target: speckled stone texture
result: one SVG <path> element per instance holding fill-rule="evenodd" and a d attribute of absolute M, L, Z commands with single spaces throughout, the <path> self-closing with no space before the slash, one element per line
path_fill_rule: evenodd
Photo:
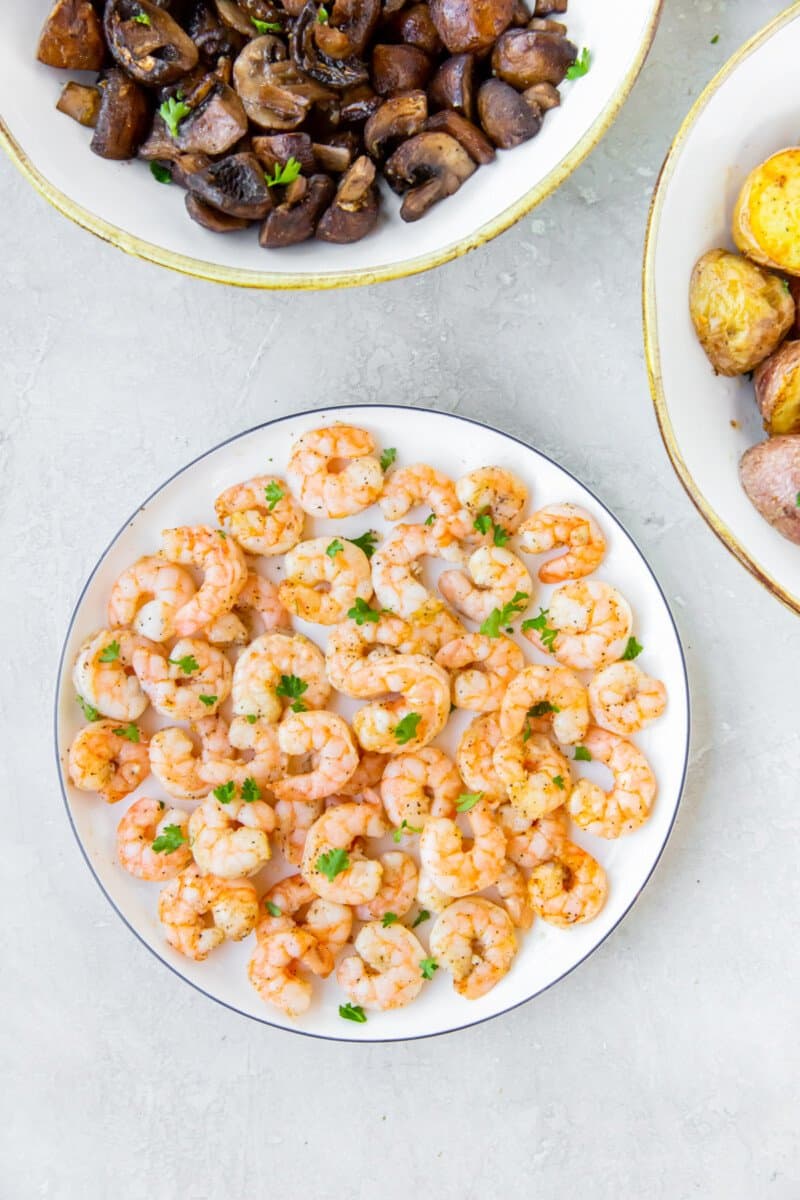
<path fill-rule="evenodd" d="M 782 6 L 779 0 L 669 0 L 649 63 L 616 127 L 561 191 L 492 245 L 429 275 L 376 288 L 329 294 L 269 295 L 221 289 L 130 260 L 61 219 L 2 162 L 0 459 L 4 561 L 0 581 L 4 630 L 2 790 L 0 964 L 0 1195 L 3 1200 L 219 1200 L 297 1194 L 316 1200 L 502 1200 L 574 1196 L 600 1200 L 796 1200 L 800 1193 L 796 1129 L 798 1106 L 798 674 L 800 622 L 761 589 L 718 544 L 682 492 L 660 444 L 647 387 L 640 333 L 640 259 L 649 195 L 671 137 L 698 91 L 733 50 Z M 639 540 L 666 589 L 685 641 L 695 702 L 691 774 L 675 832 L 654 878 L 623 926 L 570 978 L 528 1006 L 471 1031 L 417 1044 L 364 1047 L 319 1043 L 263 1028 L 210 1003 L 166 971 L 120 924 L 86 870 L 65 819 L 51 751 L 51 697 L 62 634 L 83 579 L 134 503 L 211 443 L 275 415 L 335 402 L 383 400 L 433 406 L 489 420 L 543 448 L 598 492 Z"/>

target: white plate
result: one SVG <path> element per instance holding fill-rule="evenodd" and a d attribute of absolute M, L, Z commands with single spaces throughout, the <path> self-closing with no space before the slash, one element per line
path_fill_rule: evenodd
<path fill-rule="evenodd" d="M 421 446 L 430 449 L 426 457 L 453 477 L 487 462 L 509 467 L 528 482 L 535 505 L 569 500 L 589 508 L 597 517 L 608 538 L 609 552 L 599 576 L 618 585 L 633 605 L 636 637 L 646 646 L 641 661 L 645 669 L 664 680 L 670 698 L 665 716 L 638 738 L 659 779 L 659 794 L 650 820 L 633 835 L 615 842 L 575 835 L 608 869 L 611 893 L 604 909 L 595 921 L 565 932 L 537 921 L 533 930 L 521 937 L 521 948 L 511 972 L 493 991 L 475 1002 L 458 997 L 443 969 L 409 1008 L 386 1014 L 370 1014 L 367 1025 L 355 1025 L 338 1017 L 338 1005 L 344 998 L 333 980 L 315 984 L 315 1001 L 309 1013 L 294 1022 L 263 1004 L 250 985 L 245 971 L 251 944 L 225 944 L 204 963 L 193 963 L 167 947 L 156 918 L 158 885 L 137 881 L 114 863 L 114 830 L 129 801 L 111 807 L 70 786 L 62 769 L 62 784 L 70 819 L 88 864 L 113 907 L 132 930 L 167 966 L 207 995 L 232 1008 L 265 1023 L 317 1036 L 361 1041 L 415 1038 L 457 1029 L 502 1013 L 534 996 L 564 976 L 602 942 L 633 904 L 662 852 L 676 814 L 686 766 L 689 730 L 688 691 L 682 650 L 666 601 L 649 567 L 628 534 L 592 494 L 558 465 L 516 439 L 461 417 L 391 405 L 327 409 L 280 419 L 234 437 L 178 472 L 136 510 L 103 555 L 84 588 L 71 621 L 61 661 L 56 706 L 57 753 L 63 764 L 69 743 L 83 723 L 69 675 L 80 641 L 105 623 L 105 606 L 111 585 L 120 571 L 138 556 L 159 549 L 161 529 L 180 523 L 213 521 L 213 500 L 225 486 L 263 471 L 283 472 L 291 444 L 302 431 L 336 419 L 370 427 L 380 445 L 397 447 L 399 463 L 419 461 Z M 347 521 L 308 522 L 313 534 L 387 528 L 377 508 Z M 452 753 L 470 714 L 455 712 L 440 743 Z M 323 645 L 324 628 L 296 621 L 296 627 Z M 142 794 L 161 795 L 152 776 L 140 789 Z M 540 587 L 533 600 L 544 605 L 552 588 Z M 426 945 L 430 922 L 417 930 Z M 530 659 L 541 658 L 520 638 Z M 277 877 L 272 864 L 263 878 Z M 345 715 L 353 711 L 344 703 L 338 706 Z"/>
<path fill-rule="evenodd" d="M 794 4 L 737 52 L 700 97 L 681 128 L 666 159 L 653 200 L 645 254 L 644 303 L 645 335 L 651 388 L 664 441 L 673 464 L 690 497 L 720 539 L 770 591 L 800 613 L 800 549 L 773 530 L 748 501 L 738 481 L 738 462 L 744 450 L 765 437 L 755 403 L 752 384 L 743 378 L 716 378 L 694 332 L 688 309 L 689 280 L 694 263 L 707 250 L 717 247 L 734 248 L 729 227 L 736 199 L 748 173 L 775 151 L 798 142 L 800 130 L 796 100 L 797 65 L 800 60 L 800 4 Z"/>
<path fill-rule="evenodd" d="M 563 86 L 563 107 L 547 116 L 541 135 L 480 170 L 459 192 L 412 225 L 399 220 L 399 201 L 385 189 L 384 215 L 379 230 L 351 247 L 312 243 L 270 252 L 260 249 L 254 230 L 222 237 L 205 231 L 186 217 L 181 189 L 156 185 L 144 163 L 116 164 L 99 159 L 89 151 L 89 132 L 54 110 L 61 86 L 70 75 L 36 63 L 34 49 L 50 0 L 4 4 L 0 60 L 0 139 L 27 177 L 58 209 L 86 228 L 131 253 L 169 267 L 215 281 L 253 287 L 286 288 L 342 286 L 391 279 L 422 271 L 458 256 L 502 232 L 560 184 L 604 135 L 624 102 L 645 59 L 655 31 L 662 0 L 614 0 L 613 5 L 599 5 L 593 0 L 571 0 L 568 17 L 570 37 L 577 45 L 591 47 L 594 65 L 585 77 Z"/>

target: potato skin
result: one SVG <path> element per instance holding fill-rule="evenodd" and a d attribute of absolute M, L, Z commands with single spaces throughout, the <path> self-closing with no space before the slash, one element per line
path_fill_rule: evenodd
<path fill-rule="evenodd" d="M 765 431 L 771 436 L 800 433 L 800 341 L 787 341 L 757 368 L 754 375 L 756 401 L 762 416 Z"/>
<path fill-rule="evenodd" d="M 800 544 L 800 507 L 797 502 L 800 497 L 800 434 L 772 438 L 748 449 L 740 460 L 739 471 L 742 486 L 753 505 L 775 530 L 794 543 Z"/>
<path fill-rule="evenodd" d="M 714 249 L 702 256 L 695 265 L 690 282 L 690 313 L 698 338 L 716 373 L 731 377 L 751 371 L 775 350 L 793 323 L 795 315 L 795 303 L 784 281 L 738 255 L 721 249 Z"/>
<path fill-rule="evenodd" d="M 747 256 L 764 266 L 800 276 L 800 148 L 787 148 L 774 154 L 750 173 L 740 193 L 733 215 L 732 232 L 735 244 Z"/>

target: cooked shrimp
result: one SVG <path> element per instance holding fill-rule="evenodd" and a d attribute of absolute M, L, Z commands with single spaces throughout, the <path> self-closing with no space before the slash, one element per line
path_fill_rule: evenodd
<path fill-rule="evenodd" d="M 506 859 L 500 876 L 495 885 L 502 906 L 508 914 L 515 927 L 524 930 L 529 929 L 533 922 L 534 913 L 530 903 L 527 881 L 521 869 L 512 861 Z"/>
<path fill-rule="evenodd" d="M 179 636 L 189 636 L 205 628 L 219 616 L 233 607 L 247 577 L 247 567 L 243 552 L 236 541 L 221 531 L 205 526 L 186 526 L 162 531 L 163 554 L 171 562 L 199 568 L 204 576 L 200 589 L 174 613 L 174 629 Z"/>
<path fill-rule="evenodd" d="M 345 802 L 328 809 L 314 822 L 307 836 L 303 855 L 302 874 L 319 896 L 337 903 L 354 905 L 368 902 L 376 896 L 380 888 L 383 875 L 383 866 L 378 860 L 366 858 L 361 847 L 361 839 L 381 837 L 387 829 L 380 806 L 367 803 Z M 322 866 L 331 866 L 332 851 L 345 851 L 340 870 L 331 878 L 322 870 Z"/>
<path fill-rule="evenodd" d="M 204 719 L 195 725 L 203 740 L 203 756 L 198 768 L 199 777 L 215 788 L 232 780 L 240 788 L 248 778 L 260 788 L 271 784 L 285 773 L 286 759 L 280 748 L 277 725 L 260 718 L 254 721 L 244 717 L 234 717 L 229 725 L 219 716 Z"/>
<path fill-rule="evenodd" d="M 299 490 L 299 501 L 305 512 L 318 517 L 341 518 L 361 512 L 377 500 L 383 488 L 384 478 L 378 459 L 374 457 L 375 443 L 372 435 L 365 430 L 343 424 L 335 424 L 329 427 L 308 431 L 296 440 L 291 450 L 287 471 Z"/>
<path fill-rule="evenodd" d="M 513 532 L 519 525 L 528 495 L 527 488 L 522 480 L 506 469 L 490 466 L 471 471 L 456 482 L 456 492 L 460 503 L 475 516 L 488 512 L 494 522 L 508 532 Z"/>
<path fill-rule="evenodd" d="M 73 671 L 73 682 L 79 694 L 103 715 L 118 721 L 135 721 L 147 707 L 148 699 L 134 671 L 134 657 L 137 650 L 161 651 L 156 644 L 127 630 L 100 630 L 85 641 L 79 650 Z"/>
<path fill-rule="evenodd" d="M 403 653 L 426 653 L 433 657 L 448 643 L 466 634 L 466 628 L 459 618 L 436 597 L 432 596 L 408 618 L 409 638 L 400 648 Z"/>
<path fill-rule="evenodd" d="M 233 609 L 218 616 L 205 630 L 206 639 L 213 644 L 247 644 L 256 634 L 276 630 L 288 631 L 291 627 L 290 615 L 280 601 L 277 585 L 251 569 L 245 583 L 237 598 Z"/>
<path fill-rule="evenodd" d="M 509 681 L 522 670 L 526 662 L 523 652 L 513 639 L 503 636 L 494 638 L 478 634 L 467 634 L 448 643 L 436 655 L 435 661 L 453 673 L 452 696 L 456 707 L 479 712 L 495 711 L 499 709 Z"/>
<path fill-rule="evenodd" d="M 142 688 L 157 711 L 163 715 L 180 720 L 199 720 L 208 715 L 214 715 L 231 692 L 232 668 L 224 653 L 201 638 L 184 637 L 177 641 L 168 653 L 163 647 L 135 648 L 133 654 L 133 666 Z"/>
<path fill-rule="evenodd" d="M 438 533 L 435 528 L 423 525 L 401 524 L 396 526 L 373 556 L 371 561 L 373 586 L 379 606 L 408 619 L 436 599 L 420 579 L 421 568 L 419 559 L 428 556 L 462 562 L 464 556 L 457 536 L 449 533 Z"/>
<path fill-rule="evenodd" d="M 556 740 L 567 745 L 581 742 L 589 724 L 588 698 L 586 689 L 576 675 L 566 668 L 539 664 L 534 664 L 525 668 L 511 681 L 504 697 L 500 712 L 500 725 L 503 736 L 507 738 L 515 736 L 523 731 L 528 717 L 552 719 L 552 727 Z"/>
<path fill-rule="evenodd" d="M 319 898 L 299 873 L 285 878 L 271 888 L 261 900 L 266 911 L 256 927 L 256 937 L 261 941 L 276 932 L 298 927 L 312 934 L 319 944 L 321 951 L 318 974 L 326 977 L 333 969 L 335 955 L 348 941 L 352 928 L 352 911 L 349 907 Z"/>
<path fill-rule="evenodd" d="M 423 827 L 419 842 L 421 863 L 427 874 L 442 891 L 456 897 L 465 896 L 493 885 L 501 875 L 507 845 L 505 835 L 491 812 L 485 804 L 479 802 L 467 815 L 474 837 L 470 849 L 465 849 L 461 830 L 454 820 L 443 818 L 430 818 Z"/>
<path fill-rule="evenodd" d="M 201 799 L 209 793 L 213 784 L 203 779 L 199 772 L 201 761 L 197 748 L 189 735 L 180 727 L 168 727 L 157 732 L 151 737 L 149 745 L 150 769 L 170 796 L 182 799 Z"/>
<path fill-rule="evenodd" d="M 351 673 L 351 686 L 364 696 L 393 695 L 397 697 L 363 706 L 354 716 L 352 725 L 363 749 L 387 753 L 410 752 L 424 747 L 445 727 L 450 711 L 450 688 L 448 674 L 430 659 L 420 655 L 398 655 L 390 658 L 383 658 Z"/>
<path fill-rule="evenodd" d="M 261 475 L 231 486 L 219 495 L 214 503 L 217 518 L 221 525 L 226 525 L 232 536 L 249 554 L 270 556 L 287 553 L 303 538 L 304 512 L 292 495 L 283 480 L 273 475 Z"/>
<path fill-rule="evenodd" d="M 132 627 L 134 631 L 156 642 L 165 642 L 175 635 L 174 619 L 176 612 L 191 600 L 197 588 L 189 572 L 157 555 L 142 556 L 118 577 L 112 588 L 108 606 L 108 619 L 111 627 Z"/>
<path fill-rule="evenodd" d="M 113 720 L 100 720 L 85 726 L 78 734 L 70 746 L 68 757 L 68 770 L 71 781 L 78 789 L 96 792 L 109 803 L 115 803 L 136 789 L 149 774 L 150 768 L 147 740 L 134 725 L 124 729 Z M 134 733 L 138 740 L 133 740 Z"/>
<path fill-rule="evenodd" d="M 607 894 L 607 880 L 605 870 L 592 856 L 576 844 L 565 840 L 554 855 L 533 868 L 528 884 L 531 903 L 538 915 L 547 922 L 562 927 L 593 920 L 603 907 Z"/>
<path fill-rule="evenodd" d="M 603 728 L 620 735 L 629 735 L 637 732 L 661 716 L 666 706 L 666 688 L 661 681 L 648 676 L 633 662 L 626 661 L 613 663 L 599 671 L 590 682 L 588 690 L 590 707 L 595 722 Z"/>
<path fill-rule="evenodd" d="M 438 585 L 443 597 L 460 612 L 473 621 L 484 622 L 494 609 L 500 609 L 518 598 L 523 607 L 533 594 L 534 586 L 530 575 L 521 560 L 509 550 L 495 546 L 481 546 L 470 555 L 467 565 L 467 573 L 459 570 L 446 570 L 439 576 Z"/>
<path fill-rule="evenodd" d="M 117 831 L 117 854 L 121 866 L 131 874 L 141 879 L 152 881 L 163 881 L 176 877 L 192 860 L 192 853 L 188 843 L 188 814 L 180 810 L 168 809 L 163 802 L 144 797 L 132 804 L 120 821 Z M 159 838 L 168 830 L 175 835 L 169 844 L 175 844 L 175 849 L 155 849 Z"/>
<path fill-rule="evenodd" d="M 571 503 L 543 507 L 521 524 L 517 530 L 520 549 L 527 554 L 541 554 L 557 548 L 566 547 L 566 552 L 550 559 L 539 567 L 538 578 L 546 584 L 581 578 L 590 574 L 602 563 L 606 550 L 605 538 L 593 517 L 586 511 Z"/>
<path fill-rule="evenodd" d="M 285 558 L 286 579 L 279 586 L 279 596 L 282 603 L 289 611 L 304 620 L 324 625 L 330 625 L 342 621 L 359 600 L 366 602 L 371 598 L 373 591 L 369 561 L 361 548 L 347 540 L 320 537 L 299 543 Z"/>
<path fill-rule="evenodd" d="M 299 1016 L 309 1008 L 312 997 L 312 982 L 300 973 L 301 967 L 323 977 L 331 970 L 331 955 L 309 930 L 297 928 L 276 932 L 259 940 L 248 966 L 248 977 L 262 1000 L 273 1005 L 291 1017 Z"/>
<path fill-rule="evenodd" d="M 505 785 L 510 802 L 528 819 L 533 820 L 565 803 L 572 791 L 572 779 L 568 760 L 546 735 L 534 733 L 520 733 L 511 738 L 502 740 L 494 750 L 493 761 L 496 773 Z"/>
<path fill-rule="evenodd" d="M 255 888 L 247 879 L 223 879 L 209 875 L 202 875 L 196 864 L 192 864 L 163 888 L 160 894 L 158 912 L 167 940 L 172 947 L 186 956 L 201 962 L 227 938 L 238 941 L 246 937 L 253 929 L 258 918 L 258 898 Z"/>
<path fill-rule="evenodd" d="M 381 918 L 388 913 L 392 913 L 399 918 L 405 915 L 412 907 L 416 897 L 418 878 L 418 869 L 415 860 L 410 856 L 400 851 L 390 851 L 379 856 L 383 870 L 383 875 L 379 891 L 372 899 L 355 907 L 355 914 L 360 920 L 367 921 Z"/>
<path fill-rule="evenodd" d="M 341 783 L 338 788 L 338 795 L 346 797 L 360 796 L 366 792 L 379 786 L 385 768 L 390 759 L 388 755 L 370 751 L 366 751 L 361 754 L 358 765 L 354 773 L 345 783 Z"/>
<path fill-rule="evenodd" d="M 281 752 L 290 758 L 304 758 L 311 755 L 310 768 L 300 773 L 287 776 L 271 785 L 279 799 L 318 799 L 335 793 L 340 785 L 347 782 L 358 766 L 359 756 L 349 727 L 342 717 L 327 711 L 315 711 L 287 715 L 278 728 L 278 739 Z"/>
<path fill-rule="evenodd" d="M 334 958 L 350 939 L 353 921 L 353 911 L 349 906 L 317 897 L 312 902 L 307 909 L 304 923 L 307 930 L 315 935 L 320 945 L 328 950 Z"/>
<path fill-rule="evenodd" d="M 500 907 L 481 897 L 470 897 L 457 900 L 438 916 L 430 934 L 430 949 L 437 962 L 451 973 L 455 990 L 468 999 L 476 999 L 490 991 L 507 973 L 517 952 L 517 945 L 512 922 L 508 914 Z"/>
<path fill-rule="evenodd" d="M 548 629 L 555 632 L 544 645 L 540 629 L 522 630 L 527 638 L 542 651 L 552 653 L 559 662 L 576 670 L 595 670 L 620 658 L 625 651 L 633 620 L 630 607 L 619 591 L 604 582 L 579 580 L 562 584 L 552 594 L 546 616 Z"/>
<path fill-rule="evenodd" d="M 277 800 L 274 809 L 277 823 L 274 838 L 276 846 L 290 864 L 297 866 L 301 866 L 306 839 L 310 828 L 323 811 L 323 799 L 311 800 Z"/>
<path fill-rule="evenodd" d="M 232 610 L 219 615 L 203 632 L 208 642 L 213 645 L 227 647 L 237 645 L 246 645 L 249 640 L 249 635 L 247 627 L 242 619 Z"/>
<path fill-rule="evenodd" d="M 463 789 L 459 773 L 451 759 L 440 749 L 429 746 L 413 752 L 401 753 L 390 759 L 383 773 L 380 788 L 381 799 L 389 820 L 398 828 L 422 825 L 429 816 L 455 818 L 456 803 Z"/>
<path fill-rule="evenodd" d="M 519 810 L 508 804 L 500 807 L 497 815 L 507 839 L 507 858 L 519 867 L 529 870 L 552 857 L 568 839 L 568 821 L 564 807 L 552 811 L 532 822 L 520 814 Z"/>
<path fill-rule="evenodd" d="M 285 707 L 300 701 L 306 709 L 323 708 L 331 693 L 325 671 L 325 660 L 321 650 L 309 639 L 300 634 L 272 632 L 257 637 L 238 658 L 233 674 L 233 710 L 237 715 L 262 717 L 273 722 L 281 717 Z"/>
<path fill-rule="evenodd" d="M 613 777 L 613 786 L 608 792 L 585 778 L 579 781 L 567 803 L 567 810 L 574 821 L 587 832 L 606 838 L 614 838 L 633 832 L 648 818 L 656 794 L 657 786 L 654 774 L 643 753 L 631 742 L 615 734 L 593 726 L 584 738 L 584 745 L 594 759 L 608 767 Z"/>
<path fill-rule="evenodd" d="M 459 510 L 460 504 L 453 481 L 441 472 L 425 464 L 416 464 L 395 470 L 387 477 L 379 503 L 383 514 L 390 521 L 398 520 L 407 514 L 411 508 L 425 503 L 437 517 L 451 516 Z"/>
<path fill-rule="evenodd" d="M 405 1006 L 415 999 L 422 987 L 424 979 L 420 964 L 427 958 L 424 949 L 413 933 L 402 925 L 394 924 L 384 928 L 381 922 L 376 921 L 364 926 L 354 941 L 355 954 L 344 959 L 337 969 L 337 981 L 354 1003 L 368 1009 L 389 1010 Z"/>
<path fill-rule="evenodd" d="M 411 625 L 404 619 L 388 613 L 381 613 L 376 621 L 365 621 L 360 625 L 353 619 L 344 620 L 331 631 L 328 640 L 325 658 L 327 677 L 332 686 L 345 695 L 357 695 L 351 690 L 350 677 L 358 669 L 375 661 L 376 657 L 389 656 L 399 652 L 410 653 L 419 652 L 421 643 L 417 644 L 413 642 Z"/>
<path fill-rule="evenodd" d="M 442 912 L 449 904 L 454 903 L 455 898 L 443 892 L 433 881 L 424 869 L 420 869 L 418 876 L 417 899 L 420 905 L 434 913 Z"/>
<path fill-rule="evenodd" d="M 253 876 L 269 861 L 271 854 L 269 835 L 275 828 L 275 815 L 271 806 L 261 799 L 250 802 L 234 797 L 224 803 L 210 795 L 192 812 L 188 826 L 190 843 L 196 863 L 204 873 L 227 879 Z"/>
<path fill-rule="evenodd" d="M 505 797 L 505 786 L 494 768 L 493 751 L 502 739 L 499 717 L 491 712 L 474 719 L 461 736 L 456 755 L 457 767 L 469 791 L 482 793 L 485 803 L 490 803 Z"/>

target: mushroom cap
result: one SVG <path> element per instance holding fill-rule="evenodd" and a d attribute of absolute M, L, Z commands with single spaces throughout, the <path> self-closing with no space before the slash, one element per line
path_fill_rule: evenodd
<path fill-rule="evenodd" d="M 475 59 L 472 53 L 453 55 L 439 67 L 428 89 L 428 96 L 431 107 L 435 109 L 451 109 L 461 112 L 467 119 L 473 120 L 475 111 L 475 90 L 474 85 Z"/>
<path fill-rule="evenodd" d="M 314 39 L 319 50 L 330 58 L 342 60 L 362 55 L 381 16 L 381 0 L 334 0 L 327 23 L 321 23 L 315 19 Z"/>
<path fill-rule="evenodd" d="M 367 122 L 364 128 L 364 144 L 368 154 L 377 159 L 382 158 L 389 143 L 393 140 L 405 139 L 423 130 L 428 114 L 427 96 L 423 90 L 416 89 L 406 93 L 388 98 Z"/>
<path fill-rule="evenodd" d="M 371 231 L 377 222 L 379 213 L 379 194 L 375 182 L 375 167 L 369 158 L 363 155 L 356 159 L 341 179 L 333 202 L 320 218 L 315 235 L 321 240 L 342 244 L 358 241 Z"/>
<path fill-rule="evenodd" d="M 261 227 L 259 241 L 263 248 L 276 248 L 296 244 L 313 237 L 320 215 L 333 199 L 335 185 L 328 175 L 316 174 L 309 179 L 302 198 L 296 203 L 285 201 L 274 208 L 267 216 Z"/>
<path fill-rule="evenodd" d="M 290 47 L 291 57 L 301 71 L 327 87 L 339 89 L 367 81 L 369 76 L 366 64 L 355 54 L 336 58 L 324 50 L 319 39 L 324 26 L 318 20 L 316 7 L 312 0 L 308 0 L 294 24 L 290 35 Z M 343 30 L 335 31 L 343 48 L 349 42 Z M 356 34 L 354 26 L 353 36 L 356 43 L 360 40 L 360 35 Z M 326 44 L 336 44 L 335 40 Z"/>
<path fill-rule="evenodd" d="M 488 50 L 499 36 L 510 24 L 514 8 L 514 0 L 431 0 L 430 7 L 433 20 L 440 37 L 447 49 L 453 54 L 470 51 L 477 52 Z"/>
<path fill-rule="evenodd" d="M 495 149 L 481 130 L 459 113 L 453 110 L 443 110 L 429 117 L 425 125 L 426 130 L 443 131 L 457 140 L 477 164 L 482 165 L 489 163 L 495 158 Z"/>
<path fill-rule="evenodd" d="M 400 214 L 404 221 L 416 221 L 437 201 L 454 193 L 476 169 L 476 164 L 459 142 L 444 132 L 421 132 L 403 143 L 386 163 L 385 172 L 387 180 L 394 189 L 400 191 L 407 186 L 411 187 L 404 197 Z"/>
<path fill-rule="evenodd" d="M 286 60 L 286 48 L 279 38 L 267 34 L 250 42 L 235 61 L 233 70 L 234 84 L 250 120 L 261 128 L 272 131 L 286 131 L 296 129 L 304 120 L 314 103 L 331 99 L 334 94 L 304 72 L 294 62 Z"/>
<path fill-rule="evenodd" d="M 191 192 L 187 192 L 185 199 L 185 207 L 191 219 L 204 228 L 215 233 L 225 233 L 237 231 L 248 227 L 251 221 L 224 213 L 210 205 Z"/>
<path fill-rule="evenodd" d="M 92 151 L 101 157 L 113 160 L 126 160 L 133 157 L 146 136 L 150 117 L 150 110 L 146 94 L 141 87 L 123 71 L 117 68 L 113 68 L 106 72 L 101 84 L 101 98 L 93 135 L 90 145 Z"/>
<path fill-rule="evenodd" d="M 527 29 L 514 29 L 503 33 L 496 43 L 492 55 L 492 68 L 495 75 L 519 90 L 523 90 L 537 84 L 547 83 L 556 86 L 564 80 L 568 69 L 577 59 L 577 48 L 562 35 L 557 33 L 532 31 Z"/>
<path fill-rule="evenodd" d="M 498 79 L 490 79 L 482 85 L 478 94 L 478 109 L 481 125 L 495 145 L 503 149 L 512 148 L 533 137 L 539 132 L 542 122 L 542 113 L 536 104 L 530 104 L 510 85 Z"/>
<path fill-rule="evenodd" d="M 263 218 L 272 206 L 270 193 L 264 178 L 264 173 L 257 158 L 251 153 L 238 153 L 212 163 L 207 167 L 188 178 L 188 187 L 190 191 L 211 206 L 231 216 L 252 219 Z"/>
<path fill-rule="evenodd" d="M 199 52 L 193 41 L 175 20 L 162 8 L 148 0 L 108 0 L 105 10 L 104 25 L 107 44 L 115 60 L 137 82 L 151 86 L 161 86 L 175 82 L 192 70 L 198 64 Z M 135 19 L 145 15 L 149 20 L 145 25 Z"/>
<path fill-rule="evenodd" d="M 101 21 L 90 0 L 56 0 L 43 26 L 37 49 L 37 57 L 40 62 L 52 67 L 62 69 L 99 71 L 106 60 L 106 49 Z"/>
<path fill-rule="evenodd" d="M 414 46 L 402 44 L 379 44 L 373 46 L 371 62 L 371 74 L 373 87 L 380 95 L 385 96 L 398 92 L 425 88 L 433 72 L 433 64 L 429 56 L 422 50 Z"/>

